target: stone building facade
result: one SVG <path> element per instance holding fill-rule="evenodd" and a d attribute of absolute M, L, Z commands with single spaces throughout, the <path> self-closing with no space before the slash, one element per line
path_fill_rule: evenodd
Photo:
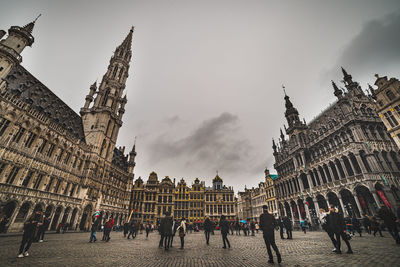
<path fill-rule="evenodd" d="M 204 182 L 196 178 L 190 187 L 188 186 L 183 178 L 177 183 L 171 180 L 168 176 L 159 182 L 156 172 L 152 172 L 146 184 L 140 177 L 136 180 L 133 186 L 133 207 L 134 211 L 133 218 L 138 221 L 143 222 L 149 222 L 157 224 L 164 215 L 167 210 L 176 218 L 185 218 L 188 222 L 195 223 L 202 223 L 207 215 L 213 220 L 218 220 L 222 214 L 226 215 L 227 219 L 232 220 L 236 219 L 235 207 L 235 200 L 232 187 L 227 187 L 223 185 L 222 180 L 217 174 L 213 181 L 213 187 L 206 187 Z"/>
<path fill-rule="evenodd" d="M 118 223 L 128 214 L 133 179 L 136 153 L 134 146 L 129 155 L 124 154 L 125 149 L 115 147 L 127 99 L 123 95 L 132 54 L 131 49 L 133 28 L 114 52 L 107 70 L 98 87 L 96 83 L 91 86 L 84 105 L 79 114 L 75 112 L 21 65 L 22 59 L 20 54 L 26 46 L 30 46 L 34 43 L 33 30 L 35 21 L 22 27 L 12 26 L 8 32 L 6 39 L 4 31 L 0 32 L 0 133 L 0 212 L 10 220 L 7 226 L 9 231 L 21 231 L 25 218 L 35 211 L 42 210 L 51 220 L 49 228 L 53 230 L 57 227 L 58 223 L 69 224 L 71 228 L 88 229 L 93 212 L 98 209 L 102 211 L 103 220 L 112 215 Z"/>
<path fill-rule="evenodd" d="M 242 220 L 259 222 L 259 218 L 263 211 L 263 206 L 266 205 L 268 206 L 268 211 L 276 217 L 278 213 L 277 208 L 278 206 L 276 201 L 275 194 L 274 180 L 276 180 L 277 176 L 276 174 L 270 174 L 268 168 L 265 171 L 265 178 L 264 182 L 260 182 L 256 188 L 246 189 L 242 192 L 238 192 L 237 209 L 238 218 Z"/>
<path fill-rule="evenodd" d="M 380 77 L 376 75 L 377 81 L 376 79 L 375 85 L 379 88 L 375 89 L 370 85 L 370 90 L 372 94 L 372 97 L 375 101 L 375 108 L 379 116 L 382 120 L 389 134 L 394 140 L 399 148 L 400 146 L 400 85 L 400 81 L 395 78 L 388 79 L 386 76 Z"/>
<path fill-rule="evenodd" d="M 299 113 L 285 93 L 284 99 L 286 108 L 285 115 L 288 125 L 286 131 L 288 138 L 281 132 L 280 142 L 277 146 L 273 140 L 273 154 L 275 158 L 274 166 L 278 173 L 278 177 L 275 183 L 278 205 L 280 215 L 286 215 L 291 217 L 293 222 L 298 222 L 300 218 L 308 218 L 314 222 L 319 208 L 326 208 L 331 203 L 347 214 L 359 217 L 364 213 L 369 214 L 375 214 L 379 205 L 384 204 L 392 208 L 396 208 L 399 198 L 398 194 L 400 169 L 400 157 L 398 148 L 391 137 L 385 132 L 383 124 L 375 110 L 370 97 L 365 95 L 358 83 L 352 80 L 352 76 L 343 69 L 345 89 L 339 89 L 332 80 L 334 94 L 338 100 L 307 124 L 299 119 Z"/>

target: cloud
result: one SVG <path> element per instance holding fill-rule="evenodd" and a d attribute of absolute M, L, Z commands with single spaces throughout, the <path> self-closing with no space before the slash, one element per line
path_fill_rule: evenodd
<path fill-rule="evenodd" d="M 339 65 L 352 70 L 357 70 L 358 73 L 365 73 L 372 76 L 371 72 L 385 72 L 394 67 L 400 65 L 400 51 L 399 47 L 400 41 L 400 36 L 399 32 L 400 28 L 400 11 L 386 16 L 379 20 L 372 20 L 364 24 L 361 31 L 354 39 L 350 41 L 341 54 L 333 71 L 333 73 L 337 73 Z"/>
<path fill-rule="evenodd" d="M 160 163 L 161 161 L 178 162 L 183 165 L 182 169 L 201 170 L 207 169 L 224 171 L 231 173 L 237 171 L 242 171 L 247 168 L 252 157 L 252 147 L 247 139 L 241 134 L 240 121 L 238 117 L 232 114 L 225 112 L 216 117 L 204 121 L 193 131 L 189 135 L 176 139 L 171 137 L 165 133 L 158 136 L 150 146 L 149 153 L 151 163 Z"/>

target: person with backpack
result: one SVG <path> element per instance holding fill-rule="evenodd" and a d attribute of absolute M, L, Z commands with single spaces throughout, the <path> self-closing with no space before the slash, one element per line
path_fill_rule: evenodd
<path fill-rule="evenodd" d="M 186 224 L 184 219 L 183 217 L 178 228 L 177 229 L 180 239 L 181 243 L 181 245 L 180 249 L 183 249 L 184 247 L 184 238 L 186 234 Z"/>
<path fill-rule="evenodd" d="M 100 224 L 101 219 L 100 216 L 100 212 L 95 211 L 97 212 L 93 215 L 92 222 L 93 220 L 91 227 L 91 232 L 89 242 L 96 242 L 97 240 L 96 235 L 96 231 L 97 231 Z"/>

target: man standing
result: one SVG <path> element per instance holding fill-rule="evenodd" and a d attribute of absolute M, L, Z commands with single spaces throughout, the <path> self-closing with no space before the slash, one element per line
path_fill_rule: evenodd
<path fill-rule="evenodd" d="M 231 247 L 230 244 L 229 239 L 228 241 L 227 235 L 229 231 L 229 224 L 226 220 L 224 215 L 221 215 L 220 220 L 220 221 L 219 225 L 222 237 L 223 243 L 223 248 L 226 249 L 226 243 L 227 243 L 229 248 Z"/>
<path fill-rule="evenodd" d="M 206 239 L 206 244 L 209 245 L 209 242 L 210 234 L 212 230 L 212 224 L 209 218 L 210 217 L 206 217 L 205 221 L 204 222 L 204 231 Z"/>
<path fill-rule="evenodd" d="M 277 256 L 278 263 L 281 263 L 282 259 L 279 251 L 276 245 L 274 235 L 274 230 L 277 225 L 276 221 L 273 215 L 269 214 L 267 205 L 263 205 L 263 214 L 260 215 L 260 228 L 263 232 L 263 236 L 267 249 L 267 250 L 269 257 L 269 263 L 274 263 L 271 249 L 271 245 L 274 250 Z"/>
<path fill-rule="evenodd" d="M 342 237 L 347 246 L 348 250 L 347 252 L 348 254 L 352 254 L 353 252 L 350 245 L 345 233 L 345 226 L 344 219 L 343 215 L 339 213 L 338 209 L 335 209 L 333 205 L 331 205 L 330 208 L 330 212 L 328 216 L 328 220 L 331 228 L 335 234 L 336 240 L 336 251 L 334 251 L 338 254 L 341 254 L 341 243 L 340 238 Z"/>
<path fill-rule="evenodd" d="M 329 221 L 329 217 L 325 210 L 322 208 L 321 207 L 320 212 L 319 218 L 321 225 L 322 229 L 326 231 L 334 247 L 333 251 L 336 251 L 336 241 L 334 237 L 334 233 L 332 229 L 331 230 L 331 225 Z"/>
<path fill-rule="evenodd" d="M 382 205 L 378 212 L 378 216 L 383 220 L 385 225 L 388 229 L 388 231 L 390 234 L 395 240 L 397 244 L 400 244 L 400 239 L 396 223 L 396 217 L 392 211 L 387 207 L 384 205 Z"/>
<path fill-rule="evenodd" d="M 284 227 L 283 222 L 281 216 L 279 216 L 278 219 L 278 223 L 280 230 L 280 235 L 281 239 L 285 239 L 284 237 L 284 233 L 283 229 Z"/>
<path fill-rule="evenodd" d="M 172 219 L 170 216 L 170 212 L 166 211 L 165 216 L 161 221 L 160 225 L 161 239 L 160 244 L 162 247 L 162 240 L 164 240 L 164 246 L 165 250 L 168 250 L 172 233 L 172 228 L 173 222 L 172 224 Z"/>
<path fill-rule="evenodd" d="M 283 220 L 283 223 L 287 233 L 287 239 L 292 239 L 292 223 L 290 219 L 288 218 L 290 217 L 285 216 Z"/>
<path fill-rule="evenodd" d="M 107 243 L 110 239 L 110 232 L 111 232 L 114 225 L 114 220 L 112 216 L 110 218 L 105 225 L 104 229 L 105 235 L 105 240 Z"/>
<path fill-rule="evenodd" d="M 28 251 L 33 241 L 36 228 L 36 227 L 41 225 L 41 222 L 42 216 L 40 211 L 36 212 L 34 212 L 27 220 L 24 224 L 24 229 L 23 236 L 20 247 L 18 257 L 19 258 L 30 256 L 29 255 Z"/>
<path fill-rule="evenodd" d="M 96 232 L 99 226 L 100 222 L 100 213 L 98 213 L 96 212 L 93 218 L 93 222 L 91 228 L 91 233 L 89 242 L 96 242 L 97 240 L 96 236 Z"/>

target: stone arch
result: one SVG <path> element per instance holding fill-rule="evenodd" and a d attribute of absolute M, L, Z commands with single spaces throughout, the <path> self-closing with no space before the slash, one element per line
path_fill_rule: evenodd
<path fill-rule="evenodd" d="M 304 203 L 304 201 L 300 199 L 298 199 L 297 202 L 298 206 L 301 219 L 305 219 L 307 217 L 306 214 Z"/>
<path fill-rule="evenodd" d="M 28 201 L 27 201 L 23 203 L 19 209 L 18 213 L 15 220 L 17 222 L 21 222 L 25 221 L 32 206 L 32 203 Z"/>
<path fill-rule="evenodd" d="M 359 200 L 362 211 L 360 211 L 364 214 L 374 215 L 376 212 L 377 208 L 377 204 L 376 204 L 372 194 L 366 185 L 358 184 L 355 188 L 354 190 Z"/>
<path fill-rule="evenodd" d="M 290 203 L 292 212 L 292 216 L 293 215 L 295 219 L 299 219 L 299 215 L 296 203 L 293 199 Z"/>
<path fill-rule="evenodd" d="M 58 226 L 58 222 L 60 218 L 60 216 L 62 212 L 63 208 L 62 206 L 58 206 L 55 211 L 52 221 L 52 223 L 50 229 L 52 230 L 56 230 L 57 226 Z"/>
<path fill-rule="evenodd" d="M 4 225 L 1 225 L 0 232 L 0 233 L 5 232 L 6 232 L 9 224 L 10 224 L 14 214 L 15 214 L 17 206 L 18 206 L 18 202 L 14 200 L 11 200 L 4 204 L 4 206 L 2 205 L 1 213 L 0 214 L 0 218 L 4 217 L 3 216 L 7 219 L 6 220 Z"/>
<path fill-rule="evenodd" d="M 80 226 L 79 225 L 80 230 L 86 230 L 88 227 L 89 221 L 90 223 L 91 216 L 93 209 L 92 205 L 90 204 L 89 204 L 84 208 L 81 219 Z"/>
<path fill-rule="evenodd" d="M 339 179 L 339 174 L 337 172 L 335 165 L 331 160 L 329 163 L 329 167 L 330 167 L 333 174 L 335 180 L 339 180 L 340 178 Z"/>
<path fill-rule="evenodd" d="M 372 170 L 369 164 L 367 159 L 366 158 L 366 154 L 364 150 L 360 150 L 359 152 L 361 160 L 363 164 L 364 165 L 367 172 L 372 172 Z"/>
<path fill-rule="evenodd" d="M 36 204 L 33 210 L 33 212 L 41 211 L 42 213 L 44 210 L 44 203 L 40 203 Z"/>
<path fill-rule="evenodd" d="M 355 216 L 357 217 L 361 217 L 360 211 L 358 209 L 357 205 L 353 196 L 351 192 L 347 189 L 343 188 L 340 192 L 344 208 L 347 214 L 351 217 Z"/>
<path fill-rule="evenodd" d="M 316 197 L 318 204 L 319 207 L 325 209 L 323 210 L 328 211 L 328 206 L 326 200 L 324 196 L 320 194 L 319 193 Z"/>

